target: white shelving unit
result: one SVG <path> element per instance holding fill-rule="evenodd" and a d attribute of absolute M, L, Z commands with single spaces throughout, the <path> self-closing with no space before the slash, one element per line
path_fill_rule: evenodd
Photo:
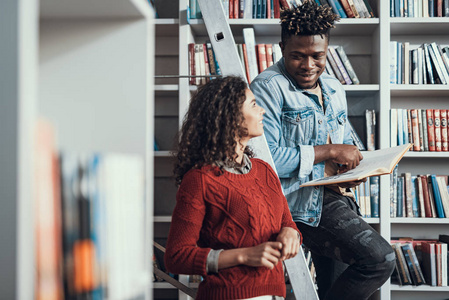
<path fill-rule="evenodd" d="M 412 46 L 427 42 L 436 42 L 445 45 L 449 44 L 449 18 L 390 18 L 390 0 L 369 0 L 377 18 L 368 19 L 342 19 L 331 32 L 330 44 L 343 46 L 362 84 L 345 86 L 350 116 L 360 116 L 364 114 L 365 109 L 373 109 L 377 111 L 378 131 L 377 148 L 389 148 L 389 108 L 449 108 L 449 86 L 437 85 L 390 85 L 389 80 L 390 73 L 389 58 L 389 42 L 394 40 L 411 42 Z M 380 218 L 371 218 L 366 220 L 388 240 L 396 236 L 410 236 L 416 238 L 436 238 L 438 234 L 447 231 L 448 219 L 432 219 L 390 218 L 389 187 L 389 176 L 382 176 L 380 187 Z M 178 40 L 177 58 L 179 65 L 176 74 L 189 75 L 188 54 L 188 43 L 203 43 L 209 38 L 203 20 L 187 20 L 188 0 L 178 0 L 178 16 L 174 19 L 158 20 L 159 35 L 157 39 L 162 40 L 167 36 L 175 35 Z M 409 171 L 413 174 L 426 174 L 431 173 L 448 174 L 449 164 L 449 153 L 421 152 L 411 152 L 406 154 L 399 167 L 400 173 Z M 231 19 L 229 23 L 237 44 L 243 42 L 242 29 L 248 27 L 255 28 L 256 43 L 278 43 L 280 39 L 280 29 L 279 20 L 255 19 L 251 20 Z M 447 289 L 424 286 L 418 287 L 398 287 L 387 282 L 380 290 L 373 295 L 372 299 L 390 300 L 411 299 L 447 299 Z M 184 116 L 191 94 L 197 90 L 197 86 L 190 86 L 187 78 L 180 78 L 174 82 L 158 86 L 157 95 L 170 93 L 179 99 L 173 106 L 177 111 L 177 116 Z M 168 149 L 162 149 L 156 155 L 156 170 L 165 176 L 170 176 L 171 167 Z M 176 188 L 172 187 L 172 191 L 165 190 L 156 196 L 156 203 L 158 198 L 165 203 L 170 200 L 173 207 Z M 171 219 L 168 213 L 155 217 L 161 232 L 167 231 Z M 185 295 L 179 293 L 179 299 L 185 299 Z M 182 117 L 177 118 L 178 126 L 182 121 Z M 170 126 L 169 131 L 177 130 Z M 176 25 L 176 34 L 172 27 Z M 167 45 L 164 49 L 171 51 Z"/>
<path fill-rule="evenodd" d="M 145 229 L 145 272 L 135 286 L 142 287 L 142 298 L 149 299 L 152 286 L 151 279 L 151 243 L 153 231 L 153 157 L 152 142 L 153 138 L 154 68 L 154 34 L 153 11 L 145 0 L 81 0 L 77 1 L 61 0 L 7 0 L 0 3 L 0 35 L 3 41 L 0 46 L 0 87 L 2 91 L 0 117 L 2 123 L 0 131 L 1 147 L 1 201 L 2 207 L 0 236 L 2 240 L 0 261 L 2 270 L 9 270 L 0 277 L 0 293 L 4 299 L 33 299 L 34 277 L 34 189 L 34 126 L 38 117 L 49 119 L 56 129 L 58 149 L 86 153 L 95 151 L 102 152 L 136 153 L 145 159 L 146 194 Z"/>

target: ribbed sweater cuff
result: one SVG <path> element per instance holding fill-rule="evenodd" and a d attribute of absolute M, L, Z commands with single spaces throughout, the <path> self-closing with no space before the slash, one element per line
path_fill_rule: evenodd
<path fill-rule="evenodd" d="M 198 248 L 198 250 L 195 257 L 194 264 L 194 270 L 193 274 L 202 274 L 200 275 L 205 276 L 207 275 L 206 271 L 206 267 L 207 257 L 209 253 L 212 250 L 209 248 Z"/>

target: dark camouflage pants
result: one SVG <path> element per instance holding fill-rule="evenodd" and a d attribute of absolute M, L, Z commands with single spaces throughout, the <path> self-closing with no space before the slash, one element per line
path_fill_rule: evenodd
<path fill-rule="evenodd" d="M 318 227 L 312 227 L 302 223 L 296 223 L 303 236 L 304 243 L 312 252 L 312 257 L 316 270 L 319 299 L 332 300 L 360 300 L 367 299 L 390 277 L 395 265 L 395 255 L 390 245 L 383 237 L 361 218 L 357 205 L 350 198 L 340 195 L 329 189 L 325 189 L 323 204 L 322 217 Z"/>

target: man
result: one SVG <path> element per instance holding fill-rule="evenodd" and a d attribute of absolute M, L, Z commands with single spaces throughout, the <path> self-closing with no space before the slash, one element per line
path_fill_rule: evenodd
<path fill-rule="evenodd" d="M 280 61 L 257 76 L 251 84 L 251 89 L 266 112 L 264 119 L 265 135 L 287 199 L 292 216 L 303 236 L 304 243 L 312 252 L 312 258 L 317 271 L 318 291 L 320 299 L 350 299 L 359 300 L 366 299 L 390 277 L 395 265 L 395 255 L 389 243 L 384 239 L 361 218 L 357 206 L 349 189 L 362 182 L 355 182 L 334 186 L 300 187 L 304 182 L 342 172 L 355 168 L 363 158 L 357 148 L 353 145 L 347 120 L 347 107 L 344 89 L 337 79 L 323 73 L 325 68 L 329 39 L 329 31 L 337 17 L 328 7 L 318 6 L 313 1 L 306 1 L 302 6 L 282 12 L 281 19 L 282 34 L 280 45 L 283 55 Z"/>

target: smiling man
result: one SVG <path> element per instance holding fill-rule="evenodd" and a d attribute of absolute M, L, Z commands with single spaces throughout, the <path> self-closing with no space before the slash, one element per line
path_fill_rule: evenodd
<path fill-rule="evenodd" d="M 366 299 L 387 280 L 393 271 L 395 258 L 392 247 L 360 217 L 358 207 L 349 188 L 361 183 L 355 182 L 338 186 L 300 187 L 305 182 L 355 168 L 364 157 L 353 144 L 347 120 L 347 107 L 345 91 L 337 79 L 324 73 L 329 42 L 329 32 L 338 18 L 329 7 L 318 6 L 312 1 L 305 1 L 303 5 L 293 9 L 283 11 L 281 15 L 281 26 L 282 30 L 280 46 L 283 54 L 282 59 L 255 78 L 251 84 L 251 88 L 258 102 L 265 110 L 264 122 L 265 134 L 293 219 L 302 233 L 304 243 L 312 252 L 312 258 L 317 271 L 318 291 L 320 299 L 348 299 L 361 300 Z"/>

